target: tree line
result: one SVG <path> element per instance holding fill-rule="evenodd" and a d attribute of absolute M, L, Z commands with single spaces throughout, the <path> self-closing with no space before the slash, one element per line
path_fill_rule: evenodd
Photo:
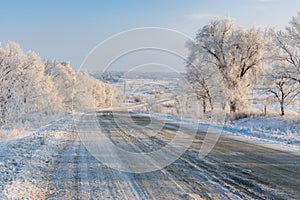
<path fill-rule="evenodd" d="M 71 67 L 69 62 L 62 62 L 47 60 L 42 60 L 37 54 L 32 51 L 25 53 L 17 43 L 9 42 L 4 46 L 0 45 L 0 125 L 22 124 L 29 123 L 34 121 L 48 118 L 49 116 L 58 114 L 63 115 L 70 112 L 74 109 L 98 108 L 109 107 L 111 104 L 111 97 L 113 92 L 113 88 L 107 84 L 93 78 L 87 72 L 83 71 L 76 73 Z"/>

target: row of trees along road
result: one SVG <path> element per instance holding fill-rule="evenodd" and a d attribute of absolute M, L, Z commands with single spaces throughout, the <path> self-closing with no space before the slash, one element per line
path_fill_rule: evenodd
<path fill-rule="evenodd" d="M 18 44 L 9 41 L 4 48 L 0 44 L 0 126 L 21 124 L 35 122 L 41 119 L 41 123 L 52 116 L 60 114 L 61 115 L 69 112 L 73 109 L 85 109 L 89 107 L 98 108 L 111 107 L 111 98 L 113 91 L 112 87 L 92 77 L 86 72 L 75 73 L 68 62 L 44 61 L 34 52 L 30 52 L 24 53 Z"/>
<path fill-rule="evenodd" d="M 194 40 L 187 43 L 190 53 L 187 62 L 187 78 L 193 87 L 198 99 L 202 102 L 203 111 L 206 112 L 207 108 L 213 110 L 215 106 L 219 106 L 233 113 L 245 111 L 248 107 L 249 91 L 251 87 L 259 86 L 265 95 L 270 96 L 274 100 L 280 104 L 280 109 L 281 115 L 285 114 L 284 108 L 298 96 L 300 89 L 300 12 L 297 16 L 293 17 L 286 29 L 280 31 L 270 28 L 264 30 L 254 27 L 248 29 L 236 26 L 231 19 L 213 20 L 198 31 Z"/>

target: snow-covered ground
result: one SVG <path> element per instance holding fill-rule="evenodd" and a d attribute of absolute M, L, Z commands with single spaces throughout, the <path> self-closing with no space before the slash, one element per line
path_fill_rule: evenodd
<path fill-rule="evenodd" d="M 268 117 L 253 117 L 241 119 L 234 121 L 230 124 L 216 125 L 223 130 L 222 133 L 229 136 L 237 136 L 236 139 L 238 139 L 254 143 L 257 143 L 273 148 L 298 154 L 300 154 L 300 121 L 294 118 Z M 211 125 L 207 124 L 203 123 L 206 125 Z"/>
<path fill-rule="evenodd" d="M 226 125 L 224 128 L 225 131 L 234 133 L 235 131 L 240 135 L 259 138 L 283 142 L 290 144 L 300 145 L 300 120 L 295 117 L 253 117 L 249 118 L 245 118 L 237 120 L 231 125 Z"/>
<path fill-rule="evenodd" d="M 0 198 L 1 200 L 12 199 L 45 199 L 47 195 L 51 194 L 52 190 L 47 183 L 50 178 L 53 164 L 56 162 L 58 157 L 65 147 L 67 140 L 73 138 L 72 130 L 73 123 L 72 116 L 55 121 L 48 125 L 40 128 L 32 132 L 29 131 L 15 130 L 13 134 L 9 134 L 9 131 L 2 131 L 2 138 L 0 138 Z"/>

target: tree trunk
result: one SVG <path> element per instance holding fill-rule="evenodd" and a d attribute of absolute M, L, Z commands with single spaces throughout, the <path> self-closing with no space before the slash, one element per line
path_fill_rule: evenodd
<path fill-rule="evenodd" d="M 202 100 L 203 112 L 204 113 L 206 113 L 206 101 L 204 100 Z"/>
<path fill-rule="evenodd" d="M 281 102 L 280 103 L 281 115 L 284 116 L 285 115 L 284 106 L 284 102 L 283 101 Z"/>
<path fill-rule="evenodd" d="M 211 110 L 212 112 L 214 109 L 211 97 L 209 98 L 209 102 Z"/>

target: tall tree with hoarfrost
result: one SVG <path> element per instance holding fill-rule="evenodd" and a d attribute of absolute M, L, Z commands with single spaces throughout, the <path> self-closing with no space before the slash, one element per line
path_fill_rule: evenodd
<path fill-rule="evenodd" d="M 238 110 L 243 110 L 247 102 L 247 95 L 251 81 L 251 76 L 253 76 L 262 69 L 262 62 L 264 61 L 265 55 L 268 49 L 268 45 L 269 39 L 268 34 L 254 27 L 246 29 L 235 26 L 232 20 L 228 19 L 222 20 L 214 20 L 198 31 L 193 46 L 190 50 L 193 55 L 189 62 L 197 66 L 197 62 L 200 66 L 205 64 L 207 68 L 216 68 L 220 75 L 220 80 L 215 80 L 224 85 L 226 97 L 226 101 L 229 106 L 231 112 L 235 112 Z"/>

